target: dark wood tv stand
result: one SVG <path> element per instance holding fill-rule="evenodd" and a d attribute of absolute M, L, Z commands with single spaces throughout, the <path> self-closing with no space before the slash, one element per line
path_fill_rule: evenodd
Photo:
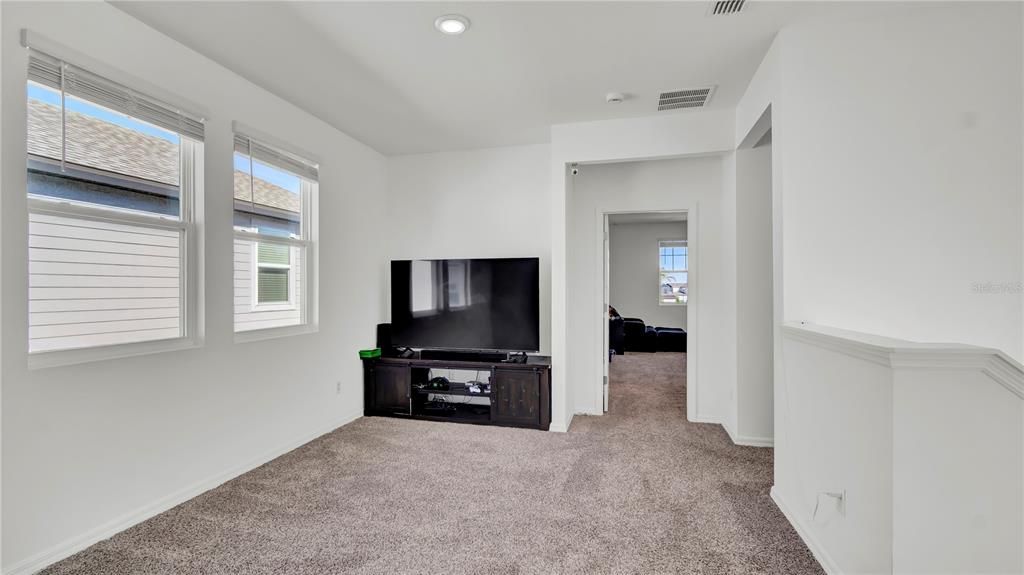
<path fill-rule="evenodd" d="M 418 354 L 409 358 L 379 358 L 363 360 L 364 372 L 364 414 L 368 416 L 382 416 L 532 428 L 549 430 L 551 416 L 550 397 L 550 358 L 545 356 L 529 356 L 526 363 L 505 363 L 498 361 L 473 361 L 466 359 L 425 359 Z M 490 394 L 474 393 L 468 390 L 464 382 L 452 382 L 448 390 L 433 390 L 422 387 L 430 380 L 430 370 L 463 370 L 481 372 L 480 379 L 490 379 L 491 390 Z"/>

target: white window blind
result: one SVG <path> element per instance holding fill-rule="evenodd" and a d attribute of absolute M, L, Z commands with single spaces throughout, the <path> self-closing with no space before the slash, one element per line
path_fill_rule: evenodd
<path fill-rule="evenodd" d="M 197 141 L 204 141 L 204 123 L 202 118 L 185 112 L 172 105 L 148 96 L 123 85 L 38 51 L 30 50 L 28 79 L 60 91 L 66 95 L 75 96 L 177 133 Z"/>
<path fill-rule="evenodd" d="M 244 134 L 236 134 L 234 138 L 235 151 L 250 157 L 254 160 L 266 163 L 289 172 L 298 176 L 314 182 L 318 180 L 318 165 L 314 162 L 302 158 L 298 156 L 262 143 Z"/>

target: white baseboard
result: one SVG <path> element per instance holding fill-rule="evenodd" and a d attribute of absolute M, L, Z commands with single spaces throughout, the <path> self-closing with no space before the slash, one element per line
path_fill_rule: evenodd
<path fill-rule="evenodd" d="M 567 421 L 564 425 L 553 422 L 549 425 L 549 432 L 555 432 L 566 433 L 570 427 L 573 417 L 572 413 Z"/>
<path fill-rule="evenodd" d="M 735 445 L 736 442 L 736 435 L 731 426 L 727 421 L 723 421 L 721 424 L 723 428 L 726 432 L 730 439 Z"/>
<path fill-rule="evenodd" d="M 302 436 L 245 463 L 195 483 L 125 514 L 80 535 L 73 537 L 21 561 L 4 571 L 2 575 L 31 575 L 94 544 L 172 508 L 270 461 L 311 441 L 363 416 L 362 407 L 357 412 L 350 413 L 313 433 Z"/>
<path fill-rule="evenodd" d="M 829 575 L 840 575 L 841 572 L 834 560 L 830 556 L 813 537 L 811 533 L 804 524 L 782 500 L 774 485 L 770 491 L 770 496 L 780 510 L 792 526 L 824 570 Z"/>
<path fill-rule="evenodd" d="M 728 425 L 722 424 L 722 425 L 730 439 L 735 445 L 754 447 L 774 447 L 774 440 L 770 437 L 759 437 L 738 435 Z"/>
<path fill-rule="evenodd" d="M 774 439 L 769 437 L 737 436 L 733 438 L 733 442 L 737 445 L 755 447 L 774 447 Z"/>
<path fill-rule="evenodd" d="M 694 417 L 688 417 L 688 421 L 694 423 L 721 424 L 720 420 L 715 417 L 698 415 Z"/>

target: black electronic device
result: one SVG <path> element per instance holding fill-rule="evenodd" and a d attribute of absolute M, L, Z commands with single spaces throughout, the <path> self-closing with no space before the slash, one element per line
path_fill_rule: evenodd
<path fill-rule="evenodd" d="M 539 351 L 539 258 L 494 258 L 490 259 L 399 260 L 391 261 L 391 345 L 442 350 L 507 351 Z"/>
<path fill-rule="evenodd" d="M 376 347 L 380 349 L 383 357 L 396 357 L 396 352 L 391 343 L 391 323 L 382 323 L 377 325 L 376 332 Z"/>
<path fill-rule="evenodd" d="M 448 379 L 440 376 L 430 379 L 425 388 L 429 390 L 448 391 L 450 388 L 450 383 Z"/>
<path fill-rule="evenodd" d="M 526 353 L 510 353 L 506 359 L 501 360 L 502 363 L 523 364 L 527 363 L 528 357 Z"/>

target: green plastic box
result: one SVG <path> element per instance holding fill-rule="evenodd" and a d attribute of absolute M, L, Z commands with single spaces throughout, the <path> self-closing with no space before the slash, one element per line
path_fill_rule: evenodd
<path fill-rule="evenodd" d="M 381 348 L 373 348 L 375 349 L 361 350 L 359 352 L 359 357 L 362 359 L 370 359 L 377 358 L 381 357 Z"/>

